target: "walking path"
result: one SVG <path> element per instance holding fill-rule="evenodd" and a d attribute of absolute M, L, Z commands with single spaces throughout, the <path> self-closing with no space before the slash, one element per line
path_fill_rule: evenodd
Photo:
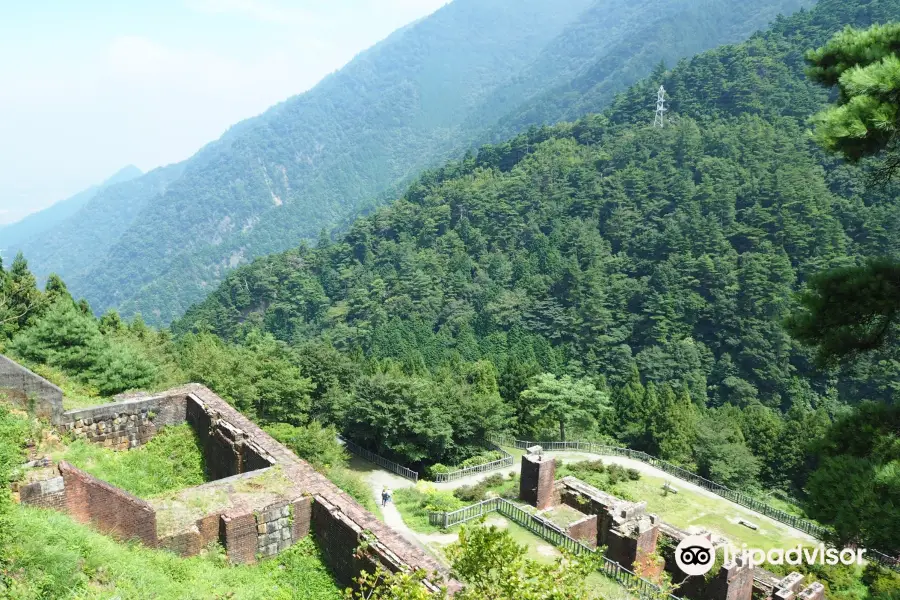
<path fill-rule="evenodd" d="M 733 505 L 735 509 L 750 514 L 755 519 L 773 528 L 787 529 L 794 537 L 816 542 L 815 538 L 745 507 L 733 503 L 704 488 L 683 480 L 678 479 L 646 463 L 625 457 L 601 455 L 574 451 L 549 451 L 544 453 L 567 463 L 601 459 L 606 464 L 617 464 L 627 468 L 633 468 L 646 475 L 667 480 L 677 488 Z M 358 457 L 353 456 L 350 467 L 359 472 L 369 486 L 376 501 L 381 505 L 381 493 L 384 487 L 394 490 L 416 486 L 413 482 L 381 468 Z M 410 542 L 427 551 L 440 560 L 431 547 L 432 543 L 446 544 L 455 539 L 456 534 L 425 534 L 414 531 L 406 524 L 394 503 L 390 502 L 382 509 L 384 522 Z M 521 467 L 518 459 L 513 466 L 495 470 L 488 473 L 481 473 L 449 482 L 428 483 L 438 490 L 451 491 L 463 486 L 474 484 L 494 474 L 518 473 Z"/>

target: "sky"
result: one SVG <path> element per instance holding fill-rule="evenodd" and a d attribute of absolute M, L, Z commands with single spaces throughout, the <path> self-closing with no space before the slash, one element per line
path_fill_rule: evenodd
<path fill-rule="evenodd" d="M 273 104 L 304 91 L 401 26 L 434 12 L 448 0 L 6 0 L 1 0 L 3 17 L 0 21 L 0 224 L 14 221 L 103 180 L 130 163 L 145 171 L 188 158 L 205 144 L 218 138 L 232 124 L 260 113 Z"/>

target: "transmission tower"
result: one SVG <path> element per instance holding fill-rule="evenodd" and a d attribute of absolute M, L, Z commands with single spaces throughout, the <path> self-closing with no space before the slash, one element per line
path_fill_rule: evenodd
<path fill-rule="evenodd" d="M 655 116 L 654 127 L 664 128 L 665 114 L 668 110 L 665 106 L 665 88 L 661 85 L 658 91 L 656 114 Z"/>

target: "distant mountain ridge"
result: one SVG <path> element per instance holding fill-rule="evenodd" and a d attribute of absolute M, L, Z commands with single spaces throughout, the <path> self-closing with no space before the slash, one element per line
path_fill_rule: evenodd
<path fill-rule="evenodd" d="M 102 190 L 118 183 L 128 181 L 139 177 L 144 173 L 134 165 L 128 165 L 118 171 L 99 185 L 94 185 L 66 199 L 57 202 L 49 207 L 29 215 L 18 221 L 0 227 L 0 248 L 7 253 L 15 252 L 21 243 L 35 236 L 45 232 L 74 215 Z"/>
<path fill-rule="evenodd" d="M 681 57 L 697 51 L 694 36 L 711 46 L 745 36 L 766 25 L 772 15 L 810 4 L 803 0 L 750 0 L 735 11 L 731 0 L 707 0 L 722 23 L 699 22 L 705 35 L 693 36 L 695 14 L 685 8 L 687 2 L 602 0 L 497 0 L 493 2 L 459 0 L 396 32 L 308 91 L 230 129 L 220 140 L 212 143 L 155 184 L 135 184 L 135 196 L 118 198 L 130 207 L 124 218 L 100 218 L 100 213 L 115 206 L 107 194 L 84 208 L 95 215 L 89 220 L 72 218 L 46 248 L 31 248 L 27 255 L 36 271 L 60 270 L 75 294 L 85 296 L 97 312 L 116 306 L 125 316 L 140 312 L 150 323 L 166 324 L 215 288 L 229 270 L 256 257 L 290 248 L 344 222 L 378 197 L 414 178 L 421 170 L 458 154 L 486 135 L 504 116 L 605 61 L 621 62 L 639 51 L 642 57 L 634 66 L 637 76 L 648 74 L 659 55 Z M 667 27 L 679 20 L 678 34 L 656 41 L 653 23 Z M 620 89 L 630 82 L 623 75 L 619 86 L 607 76 L 609 89 Z M 509 125 L 514 129 L 531 124 L 527 120 Z"/>

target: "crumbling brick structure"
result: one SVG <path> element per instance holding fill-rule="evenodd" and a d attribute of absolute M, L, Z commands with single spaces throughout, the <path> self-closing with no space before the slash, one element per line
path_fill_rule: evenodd
<path fill-rule="evenodd" d="M 199 435 L 212 481 L 159 499 L 143 500 L 64 463 L 59 466 L 60 476 L 24 485 L 19 490 L 20 502 L 65 511 L 77 519 L 120 539 L 138 539 L 147 546 L 165 548 L 184 556 L 195 555 L 211 543 L 221 543 L 232 562 L 251 563 L 282 551 L 314 530 L 326 560 L 341 585 L 352 585 L 361 570 L 382 566 L 392 571 L 419 569 L 446 574 L 440 564 L 385 525 L 326 478 L 205 387 L 193 384 L 160 394 L 132 396 L 108 405 L 62 413 L 57 422 L 61 430 L 120 451 L 140 446 L 165 427 L 189 422 Z M 445 582 L 451 591 L 460 588 L 458 583 L 449 579 Z M 363 544 L 365 552 L 356 552 Z"/>

